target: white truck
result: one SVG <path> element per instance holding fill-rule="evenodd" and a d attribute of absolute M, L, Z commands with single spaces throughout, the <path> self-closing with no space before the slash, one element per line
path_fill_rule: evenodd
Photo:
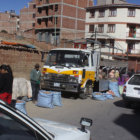
<path fill-rule="evenodd" d="M 65 92 L 72 92 L 78 94 L 80 98 L 84 99 L 87 98 L 87 95 L 92 93 L 94 84 L 95 78 L 98 73 L 100 57 L 100 53 L 92 50 L 93 49 L 88 49 L 70 48 L 59 48 L 51 50 L 50 50 L 47 56 L 47 59 L 43 67 L 43 78 L 41 84 L 41 88 L 44 89 L 51 90 L 55 90 Z"/>

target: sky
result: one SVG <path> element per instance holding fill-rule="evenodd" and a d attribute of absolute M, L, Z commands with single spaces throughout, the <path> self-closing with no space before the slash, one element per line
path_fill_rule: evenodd
<path fill-rule="evenodd" d="M 24 8 L 25 5 L 27 7 L 28 6 L 28 2 L 32 1 L 30 0 L 1 0 L 0 7 L 0 12 L 10 11 L 11 10 L 15 10 L 16 14 L 19 14 L 20 13 L 20 9 Z M 140 0 L 127 0 L 128 3 L 139 4 L 140 6 Z"/>
<path fill-rule="evenodd" d="M 0 12 L 10 11 L 11 10 L 15 10 L 16 14 L 19 14 L 20 13 L 20 9 L 24 8 L 25 5 L 27 7 L 28 6 L 28 2 L 32 1 L 30 0 L 1 0 L 0 7 Z"/>

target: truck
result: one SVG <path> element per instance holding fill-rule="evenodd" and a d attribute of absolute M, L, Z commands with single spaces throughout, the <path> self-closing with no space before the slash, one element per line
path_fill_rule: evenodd
<path fill-rule="evenodd" d="M 41 84 L 41 88 L 47 90 L 54 90 L 64 92 L 71 92 L 77 94 L 81 99 L 85 99 L 90 95 L 93 93 L 93 89 L 95 81 L 98 80 L 98 73 L 101 62 L 101 53 L 98 48 L 98 50 L 97 51 L 90 47 L 86 47 L 88 46 L 84 44 L 80 44 L 75 43 L 73 48 L 59 48 L 53 49 L 48 52 L 47 58 L 43 67 L 42 73 L 43 73 Z"/>

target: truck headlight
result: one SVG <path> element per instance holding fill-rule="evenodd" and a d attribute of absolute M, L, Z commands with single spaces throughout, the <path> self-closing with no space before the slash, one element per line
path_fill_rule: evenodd
<path fill-rule="evenodd" d="M 69 82 L 73 83 L 77 83 L 78 82 L 78 78 L 76 77 L 69 77 Z"/>
<path fill-rule="evenodd" d="M 45 74 L 44 76 L 44 80 L 48 80 L 49 78 L 49 74 Z"/>

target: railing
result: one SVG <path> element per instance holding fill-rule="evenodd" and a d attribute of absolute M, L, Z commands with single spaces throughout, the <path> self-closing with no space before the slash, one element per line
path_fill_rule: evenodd
<path fill-rule="evenodd" d="M 137 33 L 127 32 L 126 35 L 127 38 L 140 38 L 140 33 Z"/>

